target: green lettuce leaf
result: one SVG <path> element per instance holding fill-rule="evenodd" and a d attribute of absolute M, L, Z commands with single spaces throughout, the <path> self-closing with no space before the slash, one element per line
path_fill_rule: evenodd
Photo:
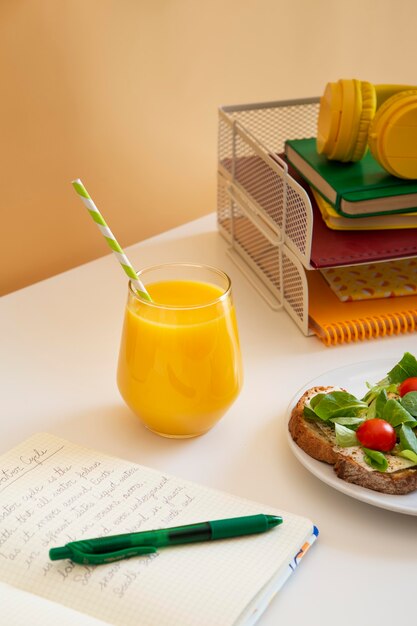
<path fill-rule="evenodd" d="M 303 413 L 304 417 L 305 417 L 312 420 L 320 420 L 320 419 L 312 409 L 307 406 L 304 406 L 303 411 Z"/>
<path fill-rule="evenodd" d="M 317 416 L 324 421 L 328 420 L 335 417 L 351 417 L 356 416 L 367 408 L 367 404 L 349 393 L 342 391 L 335 391 L 331 393 L 326 394 L 317 401 L 313 407 L 310 402 L 310 408 L 312 408 Z"/>
<path fill-rule="evenodd" d="M 348 447 L 355 446 L 359 445 L 356 435 L 355 431 L 347 427 L 337 423 L 335 423 L 335 427 L 336 441 L 337 445 L 344 447 Z"/>
<path fill-rule="evenodd" d="M 388 378 L 391 383 L 400 383 L 410 377 L 417 377 L 417 361 L 415 357 L 411 354 L 409 352 L 405 352 L 401 360 L 387 375 Z"/>
<path fill-rule="evenodd" d="M 369 449 L 364 447 L 363 450 L 365 454 L 364 458 L 367 464 L 371 466 L 372 468 L 377 470 L 381 472 L 385 472 L 388 467 L 388 462 L 384 454 L 381 452 Z"/>
<path fill-rule="evenodd" d="M 376 399 L 374 399 L 369 405 L 366 415 L 366 419 L 371 419 L 376 417 Z"/>
<path fill-rule="evenodd" d="M 412 391 L 405 394 L 401 399 L 401 404 L 412 416 L 417 417 L 417 391 Z"/>
<path fill-rule="evenodd" d="M 334 418 L 331 418 L 329 421 L 335 424 L 339 424 L 345 426 L 352 426 L 354 430 L 355 429 L 362 423 L 365 421 L 365 417 L 338 417 Z"/>
<path fill-rule="evenodd" d="M 390 398 L 392 399 L 388 399 L 383 408 L 382 418 L 391 424 L 394 428 L 404 423 L 407 423 L 412 426 L 417 425 L 417 421 L 397 400 Z"/>
<path fill-rule="evenodd" d="M 411 450 L 409 450 L 408 449 L 400 452 L 398 455 L 402 457 L 412 461 L 417 465 L 417 454 Z"/>
<path fill-rule="evenodd" d="M 398 383 L 391 383 L 388 378 L 386 378 L 376 384 L 372 385 L 367 382 L 366 384 L 369 389 L 368 393 L 363 397 L 363 401 L 367 402 L 368 406 L 383 390 L 387 393 L 398 393 Z"/>
<path fill-rule="evenodd" d="M 403 423 L 399 430 L 399 436 L 401 448 L 401 451 L 410 450 L 416 454 L 417 454 L 417 439 L 416 435 L 412 429 L 409 425 Z"/>
<path fill-rule="evenodd" d="M 319 393 L 317 394 L 311 398 L 310 403 L 309 403 L 311 408 L 314 410 L 314 407 L 320 402 L 322 398 L 324 398 L 326 394 L 324 393 Z"/>
<path fill-rule="evenodd" d="M 386 403 L 388 400 L 387 391 L 384 389 L 382 389 L 377 396 L 375 402 L 375 416 L 378 417 L 382 417 L 384 408 Z"/>
<path fill-rule="evenodd" d="M 304 416 L 310 419 L 316 420 L 320 419 L 318 415 L 314 412 L 314 409 L 315 405 L 319 403 L 320 401 L 325 395 L 324 393 L 319 393 L 311 398 L 311 399 L 308 403 L 304 405 L 303 412 Z"/>

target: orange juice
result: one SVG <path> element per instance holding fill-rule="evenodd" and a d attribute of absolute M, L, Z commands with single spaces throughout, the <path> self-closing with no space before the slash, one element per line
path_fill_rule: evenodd
<path fill-rule="evenodd" d="M 150 283 L 145 286 L 152 299 L 152 303 L 145 302 L 130 292 L 126 309 L 118 367 L 118 386 L 124 400 L 149 429 L 159 434 L 172 437 L 189 437 L 204 433 L 216 423 L 239 394 L 242 380 L 242 370 L 235 313 L 229 292 L 216 284 L 192 280 L 170 280 Z"/>

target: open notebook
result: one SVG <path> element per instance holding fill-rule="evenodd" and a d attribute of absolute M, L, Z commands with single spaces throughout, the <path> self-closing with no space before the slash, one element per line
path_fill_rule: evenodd
<path fill-rule="evenodd" d="M 0 601 L 3 623 L 13 626 L 29 623 L 63 626 L 76 623 L 85 626 L 97 626 L 105 623 L 123 626 L 150 625 L 253 625 L 273 596 L 284 583 L 317 535 L 317 530 L 308 519 L 251 502 L 78 446 L 41 432 L 0 457 Z M 259 535 L 166 548 L 154 554 L 98 566 L 77 565 L 68 560 L 51 562 L 48 557 L 49 549 L 76 539 L 138 531 L 258 513 L 282 515 L 283 523 L 275 529 Z"/>

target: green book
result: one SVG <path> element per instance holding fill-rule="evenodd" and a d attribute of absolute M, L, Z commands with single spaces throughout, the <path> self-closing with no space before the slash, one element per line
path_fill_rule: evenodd
<path fill-rule="evenodd" d="M 347 217 L 362 217 L 392 213 L 405 213 L 417 210 L 417 180 L 400 179 L 389 174 L 378 164 L 369 151 L 362 160 L 354 163 L 345 163 L 328 160 L 326 156 L 317 153 L 315 137 L 303 139 L 287 140 L 285 147 L 285 153 L 288 160 L 306 181 L 318 191 L 334 208 L 341 215 Z"/>

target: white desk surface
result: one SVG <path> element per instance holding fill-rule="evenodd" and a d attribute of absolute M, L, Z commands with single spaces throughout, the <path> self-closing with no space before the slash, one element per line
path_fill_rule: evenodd
<path fill-rule="evenodd" d="M 232 278 L 245 370 L 244 388 L 234 406 L 208 434 L 192 440 L 172 440 L 161 438 L 146 430 L 126 407 L 118 393 L 115 378 L 118 350 L 127 289 L 121 269 L 111 254 L 6 296 L 1 300 L 1 419 L 0 454 L 35 432 L 46 431 L 96 449 L 256 501 L 309 517 L 321 529 L 318 541 L 260 619 L 261 626 L 281 624 L 361 625 L 395 623 L 402 616 L 407 619 L 406 606 L 412 606 L 416 591 L 417 543 L 417 518 L 377 508 L 339 493 L 310 474 L 293 456 L 286 442 L 284 417 L 288 403 L 298 389 L 314 377 L 333 368 L 368 359 L 392 357 L 393 362 L 407 350 L 417 354 L 416 335 L 411 334 L 328 348 L 314 337 L 305 338 L 285 311 L 273 312 L 258 295 L 226 254 L 227 244 L 218 233 L 214 213 L 129 248 L 128 253 L 136 268 L 168 261 L 190 261 L 208 263 L 224 269 Z"/>

